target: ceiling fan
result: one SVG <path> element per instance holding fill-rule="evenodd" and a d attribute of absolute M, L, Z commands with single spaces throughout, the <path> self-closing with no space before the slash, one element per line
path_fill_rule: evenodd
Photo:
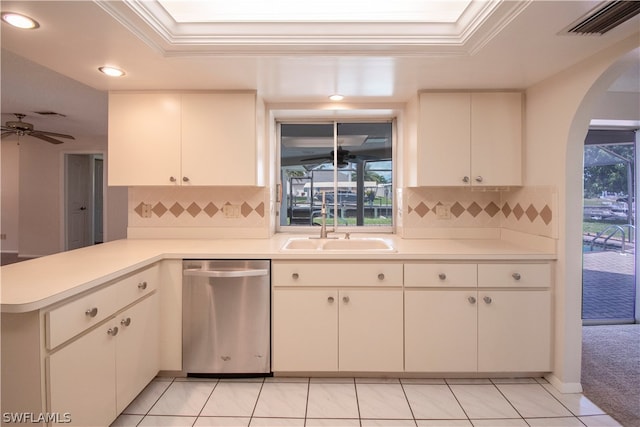
<path fill-rule="evenodd" d="M 20 136 L 28 135 L 48 142 L 54 144 L 60 144 L 64 142 L 55 138 L 59 138 L 76 139 L 70 135 L 38 130 L 34 129 L 33 124 L 21 121 L 25 116 L 24 114 L 14 113 L 18 121 L 7 121 L 1 128 L 1 137 L 4 137 L 13 134 Z"/>
<path fill-rule="evenodd" d="M 358 157 L 355 155 L 350 153 L 350 151 L 346 150 L 341 147 L 338 147 L 337 154 L 337 167 L 342 168 L 348 166 L 349 162 L 354 160 Z M 326 163 L 334 161 L 334 150 L 332 150 L 326 155 L 320 156 L 302 159 L 300 161 L 306 162 L 310 162 L 321 161 L 321 163 Z"/>

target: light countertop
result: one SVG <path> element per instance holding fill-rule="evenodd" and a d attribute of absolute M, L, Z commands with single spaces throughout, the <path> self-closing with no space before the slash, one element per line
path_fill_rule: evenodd
<path fill-rule="evenodd" d="M 0 300 L 2 313 L 17 313 L 37 310 L 95 287 L 163 259 L 186 259 L 190 258 L 213 259 L 229 258 L 236 259 L 339 260 L 372 260 L 403 261 L 432 260 L 436 261 L 471 260 L 484 261 L 545 260 L 555 260 L 555 254 L 537 250 L 505 240 L 469 239 L 402 239 L 393 235 L 379 236 L 392 243 L 396 251 L 391 253 L 352 251 L 282 251 L 282 247 L 292 235 L 276 235 L 268 239 L 134 239 L 120 240 L 12 264 L 0 268 Z"/>

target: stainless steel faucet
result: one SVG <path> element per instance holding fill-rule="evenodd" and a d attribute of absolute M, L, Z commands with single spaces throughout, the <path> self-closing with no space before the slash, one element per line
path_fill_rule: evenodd
<path fill-rule="evenodd" d="M 327 212 L 326 205 L 326 192 L 322 190 L 322 196 L 321 217 L 321 221 L 320 238 L 322 239 L 326 239 L 327 237 L 327 233 L 332 231 L 333 233 L 334 229 L 327 230 L 326 225 Z"/>

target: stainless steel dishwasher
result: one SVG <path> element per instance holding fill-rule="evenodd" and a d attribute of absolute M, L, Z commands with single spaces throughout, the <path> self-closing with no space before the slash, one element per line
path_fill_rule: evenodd
<path fill-rule="evenodd" d="M 270 260 L 183 260 L 183 371 L 189 376 L 226 376 L 269 375 L 271 371 L 270 356 Z"/>

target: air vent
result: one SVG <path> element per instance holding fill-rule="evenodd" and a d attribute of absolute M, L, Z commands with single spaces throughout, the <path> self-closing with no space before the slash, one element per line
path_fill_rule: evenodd
<path fill-rule="evenodd" d="M 52 111 L 35 111 L 34 113 L 41 115 L 48 116 L 53 116 L 66 117 L 66 115 Z"/>
<path fill-rule="evenodd" d="M 583 18 L 569 26 L 567 33 L 571 34 L 592 35 L 602 35 L 640 13 L 640 1 L 608 1 L 603 3 L 590 12 Z"/>

